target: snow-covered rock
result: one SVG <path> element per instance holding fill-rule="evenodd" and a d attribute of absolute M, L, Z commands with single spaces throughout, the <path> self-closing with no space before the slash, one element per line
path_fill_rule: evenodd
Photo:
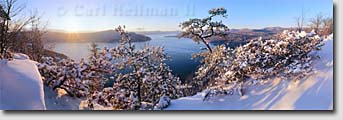
<path fill-rule="evenodd" d="M 26 55 L 21 53 L 17 53 L 13 54 L 13 56 L 14 59 L 23 60 L 29 60 L 30 59 L 29 56 Z"/>
<path fill-rule="evenodd" d="M 160 99 L 158 103 L 155 107 L 155 110 L 161 110 L 168 107 L 170 105 L 170 101 L 171 101 L 169 97 L 167 96 L 163 96 L 161 97 L 160 98 Z"/>
<path fill-rule="evenodd" d="M 0 60 L 0 109 L 3 110 L 45 110 L 44 96 L 42 79 L 38 70 L 36 66 L 36 62 L 29 60 L 27 56 L 23 54 L 15 54 L 14 59 L 10 61 L 4 60 Z"/>

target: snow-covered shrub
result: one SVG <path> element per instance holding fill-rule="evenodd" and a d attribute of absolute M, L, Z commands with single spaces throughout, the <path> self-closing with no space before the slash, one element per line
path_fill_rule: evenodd
<path fill-rule="evenodd" d="M 231 50 L 222 46 L 215 47 L 214 54 L 202 53 L 203 63 L 196 73 L 195 81 L 197 82 L 199 86 L 204 86 L 203 89 L 210 89 L 207 96 L 211 96 L 217 94 L 231 94 L 234 90 L 239 92 L 242 95 L 244 95 L 244 88 L 243 83 L 249 79 L 258 80 L 278 76 L 284 76 L 289 78 L 302 77 L 312 70 L 311 67 L 313 56 L 310 55 L 310 52 L 318 49 L 322 40 L 320 37 L 313 32 L 309 33 L 301 32 L 294 32 L 284 31 L 284 32 L 276 36 L 276 39 L 268 40 L 262 40 L 262 38 L 251 41 L 244 46 L 238 47 L 234 50 Z"/>
<path fill-rule="evenodd" d="M 153 109 L 156 104 L 160 101 L 161 96 L 167 96 L 173 98 L 181 97 L 182 93 L 180 92 L 179 87 L 181 83 L 178 77 L 174 76 L 169 68 L 165 63 L 167 57 L 164 53 L 164 49 L 161 47 L 146 47 L 142 49 L 136 49 L 132 43 L 129 34 L 121 27 L 119 27 L 115 30 L 121 34 L 122 38 L 119 45 L 114 48 L 106 50 L 110 51 L 111 55 L 105 55 L 111 57 L 115 67 L 118 70 L 124 71 L 117 74 L 113 87 L 107 88 L 99 92 L 96 92 L 90 96 L 89 96 L 87 100 L 88 104 L 88 109 L 97 109 L 96 105 L 97 106 L 101 105 L 103 109 L 103 107 L 107 108 L 111 108 L 119 110 L 126 110 Z M 152 108 L 143 108 L 143 106 L 149 106 Z"/>
<path fill-rule="evenodd" d="M 88 87 L 83 83 L 86 81 L 85 78 L 90 76 L 86 73 L 86 69 L 88 68 L 85 64 L 81 63 L 77 63 L 71 60 L 64 60 L 64 59 L 57 62 L 55 62 L 53 58 L 47 57 L 43 57 L 42 59 L 43 63 L 39 63 L 38 66 L 39 69 L 43 78 L 43 79 L 47 85 L 52 87 L 54 89 L 52 90 L 62 89 L 66 91 L 71 97 L 77 96 L 79 97 L 87 95 L 89 91 L 88 92 Z"/>
<path fill-rule="evenodd" d="M 234 58 L 233 49 L 225 47 L 225 45 L 221 45 L 214 48 L 212 53 L 208 51 L 193 55 L 193 58 L 202 58 L 201 62 L 202 64 L 195 73 L 195 77 L 193 78 L 194 80 L 189 83 L 191 87 L 190 91 L 191 92 L 187 94 L 193 94 L 205 89 L 209 86 L 214 86 L 218 84 L 216 79 L 218 78 L 220 73 L 226 72 L 226 68 L 227 66 L 233 59 Z"/>
<path fill-rule="evenodd" d="M 320 37 L 313 32 L 309 33 L 301 32 L 291 32 L 285 31 L 281 34 L 277 35 L 276 40 L 261 40 L 263 39 L 254 40 L 243 46 L 239 47 L 235 50 L 236 57 L 233 62 L 234 66 L 227 72 L 235 72 L 240 71 L 250 78 L 256 79 L 260 79 L 266 77 L 282 74 L 283 76 L 286 75 L 303 74 L 303 73 L 311 70 L 311 62 L 312 56 L 309 55 L 310 52 L 317 49 L 320 44 L 322 40 Z M 238 81 L 242 81 L 242 79 Z"/>
<path fill-rule="evenodd" d="M 98 91 L 102 90 L 106 82 L 110 80 L 114 80 L 114 78 L 117 74 L 117 70 L 113 63 L 112 53 L 109 49 L 105 47 L 101 49 L 98 48 L 96 44 L 93 43 L 91 47 L 91 53 L 89 58 L 87 62 L 88 70 L 88 74 L 91 78 L 92 79 L 88 79 L 88 83 L 91 93 L 93 93 L 93 91 Z M 84 60 L 81 60 L 81 62 L 84 62 Z"/>
<path fill-rule="evenodd" d="M 96 51 L 98 54 L 92 54 L 87 62 L 83 59 L 79 62 L 75 62 L 74 60 L 66 59 L 56 59 L 49 57 L 43 57 L 41 61 L 43 61 L 37 65 L 45 81 L 45 83 L 53 88 L 53 90 L 60 89 L 65 90 L 71 97 L 75 96 L 80 97 L 85 96 L 96 91 L 102 90 L 106 81 L 107 81 L 111 78 L 105 76 L 111 76 L 111 75 L 115 76 L 115 72 L 114 67 L 111 62 L 111 58 L 110 58 L 105 55 L 109 54 L 106 49 L 100 51 Z"/>
<path fill-rule="evenodd" d="M 0 54 L 0 61 L 1 59 L 5 59 L 12 60 L 13 58 L 13 53 L 8 50 L 4 52 L 5 53 Z"/>

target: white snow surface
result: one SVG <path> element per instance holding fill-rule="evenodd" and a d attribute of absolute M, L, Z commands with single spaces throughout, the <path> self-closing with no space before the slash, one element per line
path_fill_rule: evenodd
<path fill-rule="evenodd" d="M 199 93 L 194 96 L 180 98 L 176 100 L 172 100 L 171 105 L 164 110 L 333 110 L 333 104 L 334 106 L 333 97 L 333 84 L 333 38 L 332 34 L 329 38 L 324 41 L 325 45 L 323 46 L 321 51 L 315 52 L 315 54 L 319 55 L 320 59 L 315 60 L 313 64 L 314 69 L 314 73 L 301 80 L 295 81 L 286 80 L 279 78 L 275 78 L 274 80 L 267 82 L 260 82 L 256 85 L 251 84 L 246 86 L 246 94 L 243 96 L 236 94 L 229 96 L 216 96 L 208 101 L 203 101 L 204 93 Z"/>
<path fill-rule="evenodd" d="M 83 99 L 84 100 L 86 99 L 84 98 L 78 98 L 70 97 L 66 95 L 60 95 L 64 93 L 59 92 L 55 93 L 57 92 L 53 91 L 51 87 L 45 86 L 44 85 L 45 99 L 46 109 L 49 110 L 78 110 L 80 109 L 80 105 Z"/>
<path fill-rule="evenodd" d="M 26 55 L 22 54 L 15 54 L 14 59 L 10 61 L 6 60 L 0 60 L 0 109 L 3 110 L 45 110 L 44 94 L 43 87 L 42 79 L 39 72 L 35 61 L 31 61 Z"/>

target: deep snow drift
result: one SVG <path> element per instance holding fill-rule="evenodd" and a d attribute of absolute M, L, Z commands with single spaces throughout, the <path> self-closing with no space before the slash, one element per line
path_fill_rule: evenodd
<path fill-rule="evenodd" d="M 10 61 L 4 60 L 0 60 L 0 109 L 3 110 L 45 110 L 44 94 L 43 89 L 43 85 L 42 80 L 35 62 L 30 60 L 26 55 L 22 54 L 14 54 L 14 60 Z"/>
<path fill-rule="evenodd" d="M 320 56 L 320 59 L 315 60 L 313 64 L 314 69 L 314 73 L 301 80 L 293 81 L 288 80 L 284 80 L 280 78 L 276 78 L 269 82 L 263 82 L 257 83 L 260 85 L 254 85 L 248 81 L 246 89 L 246 93 L 243 97 L 237 94 L 230 96 L 217 96 L 213 98 L 209 101 L 203 101 L 204 93 L 200 93 L 194 96 L 186 97 L 175 100 L 172 101 L 170 106 L 165 110 L 333 110 L 333 48 L 333 40 L 331 35 L 328 40 L 324 40 L 325 44 L 322 48 L 322 50 L 314 53 Z"/>

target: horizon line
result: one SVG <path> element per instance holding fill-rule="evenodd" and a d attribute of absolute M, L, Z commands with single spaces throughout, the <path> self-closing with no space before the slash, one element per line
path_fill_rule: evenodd
<path fill-rule="evenodd" d="M 114 29 L 110 29 L 96 30 L 81 30 L 79 31 L 71 32 L 67 30 L 61 29 L 47 29 L 46 31 L 52 32 L 56 32 L 71 33 L 92 33 L 97 32 L 110 31 L 114 31 Z M 289 27 L 281 26 L 267 26 L 265 27 L 246 27 L 230 28 L 231 29 L 257 29 L 274 28 L 296 28 L 293 26 L 287 26 Z M 183 31 L 179 29 L 180 30 L 127 30 L 130 32 L 174 32 Z"/>

